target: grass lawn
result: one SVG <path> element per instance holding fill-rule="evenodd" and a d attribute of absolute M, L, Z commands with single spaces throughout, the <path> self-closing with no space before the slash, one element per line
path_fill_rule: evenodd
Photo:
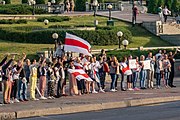
<path fill-rule="evenodd" d="M 142 46 L 147 47 L 169 46 L 170 46 L 170 44 L 153 35 L 143 28 L 139 26 L 132 28 L 130 24 L 116 20 L 115 21 L 115 26 L 122 27 L 129 29 L 131 31 L 133 35 L 132 39 L 132 43 L 130 43 L 128 47 L 132 47 L 131 48 Z M 31 44 L 21 43 L 7 42 L 4 40 L 0 40 L 0 58 L 2 58 L 2 54 L 9 52 L 12 53 L 20 53 L 25 52 L 29 55 L 33 55 L 34 54 L 38 51 L 41 51 L 46 49 L 50 47 L 52 48 L 55 45 L 51 44 Z M 26 24 L 16 24 L 8 25 L 0 24 L 0 28 L 3 27 L 24 27 L 24 28 L 28 26 L 39 26 L 45 28 L 47 28 L 52 25 L 80 25 L 84 24 L 93 25 L 94 17 L 92 16 L 78 16 L 74 17 L 71 17 L 73 18 L 69 21 L 60 22 L 56 23 L 49 23 L 49 24 L 45 26 L 43 22 L 37 22 L 34 20 L 28 21 L 28 23 Z M 92 44 L 92 49 L 100 49 L 104 48 L 105 49 L 113 49 L 118 47 L 118 45 L 106 46 L 93 46 Z M 108 19 L 109 18 L 101 17 L 97 17 L 98 23 L 99 21 L 99 26 L 106 26 L 106 22 Z"/>

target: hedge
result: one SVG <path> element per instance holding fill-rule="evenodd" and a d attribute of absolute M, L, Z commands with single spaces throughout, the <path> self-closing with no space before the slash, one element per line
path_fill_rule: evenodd
<path fill-rule="evenodd" d="M 69 21 L 71 18 L 67 16 L 54 16 L 50 17 L 40 17 L 36 20 L 39 22 L 44 22 L 45 18 L 46 19 L 50 22 L 56 22 Z"/>
<path fill-rule="evenodd" d="M 13 19 L 6 20 L 2 19 L 4 20 L 0 20 L 0 24 L 27 24 L 27 20 L 11 20 Z"/>
<path fill-rule="evenodd" d="M 0 31 L 0 39 L 17 42 L 25 43 L 29 43 L 46 44 L 53 44 L 54 42 L 51 37 L 54 32 L 57 32 L 59 35 L 59 41 L 60 39 L 63 43 L 64 41 L 66 31 L 67 32 L 78 36 L 86 40 L 91 44 L 96 45 L 113 45 L 118 44 L 117 32 L 120 30 L 124 33 L 123 39 L 126 39 L 131 40 L 132 36 L 130 31 L 127 30 L 122 28 L 118 29 L 110 30 L 94 30 L 96 31 L 90 30 L 82 30 L 84 31 L 78 30 L 55 30 L 57 29 L 51 30 L 37 30 L 31 31 L 15 30 L 15 28 L 1 28 Z"/>
<path fill-rule="evenodd" d="M 129 57 L 127 56 L 132 55 L 134 59 L 136 56 L 140 57 L 141 55 L 145 55 L 147 58 L 148 52 L 152 52 L 154 56 L 157 52 L 158 54 L 159 49 L 155 49 L 153 50 L 141 50 L 143 51 L 135 50 L 120 50 L 116 51 L 118 50 L 108 51 L 107 54 L 108 57 L 112 56 L 116 56 L 119 61 L 121 61 L 124 56 L 125 56 Z M 178 52 L 175 56 L 176 59 L 180 59 L 180 53 Z M 174 50 L 170 49 L 166 49 L 167 53 L 169 53 L 171 51 L 176 52 Z"/>
<path fill-rule="evenodd" d="M 0 14 L 32 14 L 33 9 L 32 6 L 22 4 L 20 5 L 0 5 Z M 46 11 L 40 8 L 36 8 L 35 11 L 36 14 L 45 14 L 46 12 Z"/>
<path fill-rule="evenodd" d="M 78 11 L 85 11 L 86 7 L 85 5 L 86 1 L 87 0 L 76 0 L 75 3 L 75 10 Z"/>

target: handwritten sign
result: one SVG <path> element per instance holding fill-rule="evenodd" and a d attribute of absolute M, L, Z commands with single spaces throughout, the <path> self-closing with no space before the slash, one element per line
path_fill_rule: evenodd
<path fill-rule="evenodd" d="M 136 63 L 136 59 L 132 59 L 130 60 L 129 61 L 129 68 L 132 69 L 137 68 Z"/>

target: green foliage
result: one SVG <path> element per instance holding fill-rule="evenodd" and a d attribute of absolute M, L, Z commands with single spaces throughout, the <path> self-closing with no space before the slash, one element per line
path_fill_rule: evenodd
<path fill-rule="evenodd" d="M 85 6 L 86 0 L 76 0 L 75 3 L 75 10 L 78 11 L 85 11 L 86 7 Z"/>
<path fill-rule="evenodd" d="M 0 20 L 0 24 L 27 24 L 27 20 L 14 20 L 11 19 L 7 20 Z"/>
<path fill-rule="evenodd" d="M 45 18 L 46 19 L 50 22 L 56 22 L 69 21 L 71 18 L 67 16 L 54 16 L 50 17 L 40 17 L 36 20 L 39 22 L 44 22 Z"/>
<path fill-rule="evenodd" d="M 33 10 L 32 6 L 26 5 L 22 5 L 24 4 L 20 5 L 0 5 L 0 14 L 32 14 L 32 10 Z M 35 11 L 37 14 L 42 14 L 46 13 L 46 11 L 42 9 L 38 8 L 36 8 Z"/>
<path fill-rule="evenodd" d="M 148 12 L 151 13 L 157 13 L 158 4 L 158 0 L 150 0 L 148 6 Z"/>
<path fill-rule="evenodd" d="M 147 58 L 148 52 L 152 52 L 154 56 L 157 52 L 158 54 L 159 49 L 155 49 L 153 50 L 141 50 L 143 51 L 135 50 L 117 50 L 119 51 L 115 50 L 107 52 L 107 56 L 116 56 L 119 61 L 121 61 L 124 56 L 128 56 L 127 57 L 130 55 L 134 56 L 133 57 L 133 58 L 137 56 L 140 57 L 141 55 L 145 55 Z M 180 53 L 179 53 L 174 57 L 177 59 L 179 59 L 180 57 Z M 166 49 L 167 53 L 171 51 L 175 51 L 174 50 Z"/>
<path fill-rule="evenodd" d="M 28 0 L 22 0 L 22 3 L 28 3 Z"/>
<path fill-rule="evenodd" d="M 162 6 L 164 6 L 164 0 L 158 0 L 158 4 L 157 7 Z"/>
<path fill-rule="evenodd" d="M 36 0 L 36 4 L 45 4 L 45 0 Z"/>
<path fill-rule="evenodd" d="M 94 25 L 87 24 L 77 25 L 79 24 L 75 25 L 53 25 L 48 27 L 51 28 L 59 28 L 57 29 L 61 28 L 60 29 L 64 28 L 68 28 L 66 29 L 70 28 L 83 27 L 94 27 Z"/>
<path fill-rule="evenodd" d="M 11 0 L 4 0 L 5 2 L 5 4 L 11 4 Z"/>
<path fill-rule="evenodd" d="M 18 29 L 14 28 L 1 28 L 0 31 L 0 39 L 4 39 L 6 40 L 24 43 L 29 43 L 48 44 L 53 44 L 53 41 L 51 37 L 54 32 L 56 32 L 60 35 L 59 38 L 60 40 L 64 42 L 65 34 L 67 32 L 78 36 L 88 41 L 90 44 L 95 45 L 113 45 L 118 44 L 118 39 L 116 33 L 120 30 L 125 33 L 124 34 L 123 39 L 126 39 L 131 40 L 132 38 L 131 32 L 125 29 L 120 29 L 122 28 L 117 29 L 107 30 L 100 29 L 96 30 L 68 30 L 52 29 L 46 30 L 42 29 L 30 31 L 24 31 L 19 28 Z M 32 29 L 34 28 L 30 28 L 28 29 Z"/>
<path fill-rule="evenodd" d="M 157 11 L 156 11 L 159 6 L 162 5 L 163 7 L 167 6 L 169 10 L 170 9 L 173 13 L 174 14 L 175 14 L 179 13 L 180 15 L 180 1 L 178 0 L 150 0 L 149 3 L 148 8 L 148 12 L 151 13 L 157 13 Z"/>

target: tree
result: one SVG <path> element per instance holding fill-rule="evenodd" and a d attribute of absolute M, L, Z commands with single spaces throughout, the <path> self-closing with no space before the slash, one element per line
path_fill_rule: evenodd
<path fill-rule="evenodd" d="M 4 0 L 5 2 L 5 4 L 11 4 L 11 0 Z"/>
<path fill-rule="evenodd" d="M 164 6 L 164 0 L 158 0 L 158 6 L 157 4 L 158 8 L 160 6 Z"/>
<path fill-rule="evenodd" d="M 151 13 L 157 13 L 158 4 L 158 0 L 150 0 L 148 4 L 148 12 Z"/>
<path fill-rule="evenodd" d="M 165 7 L 166 5 L 168 9 L 171 9 L 172 8 L 171 5 L 172 4 L 172 0 L 165 0 Z"/>
<path fill-rule="evenodd" d="M 171 5 L 172 10 L 172 14 L 174 14 L 178 13 L 180 4 L 180 2 L 176 1 L 178 0 L 173 0 L 172 3 L 172 7 Z"/>

